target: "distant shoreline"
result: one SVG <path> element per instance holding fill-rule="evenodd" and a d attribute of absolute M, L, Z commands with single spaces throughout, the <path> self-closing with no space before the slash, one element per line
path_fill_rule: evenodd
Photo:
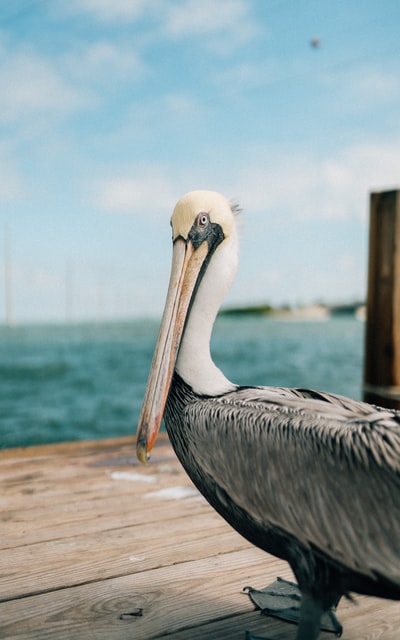
<path fill-rule="evenodd" d="M 355 302 L 349 304 L 335 305 L 317 304 L 305 306 L 298 306 L 294 307 L 288 306 L 275 307 L 268 304 L 251 305 L 235 307 L 229 307 L 221 310 L 219 316 L 268 316 L 280 318 L 295 319 L 327 319 L 332 317 L 349 316 L 357 317 L 356 318 L 364 321 L 366 308 L 364 302 Z"/>

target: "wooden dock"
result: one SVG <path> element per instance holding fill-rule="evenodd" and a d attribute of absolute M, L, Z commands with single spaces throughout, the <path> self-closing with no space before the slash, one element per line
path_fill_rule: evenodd
<path fill-rule="evenodd" d="M 241 589 L 247 585 L 260 588 L 274 581 L 277 575 L 292 579 L 288 566 L 248 544 L 219 517 L 196 491 L 181 468 L 164 435 L 154 449 L 152 463 L 144 467 L 135 462 L 133 438 L 5 450 L 0 452 L 1 520 L 0 581 L 0 638 L 22 640 L 146 640 L 166 638 L 170 640 L 244 640 L 246 631 L 276 640 L 292 640 L 295 634 L 295 626 L 261 615 Z M 356 604 L 342 600 L 337 615 L 344 624 L 344 640 L 398 640 L 400 636 L 400 603 L 356 596 Z M 320 638 L 327 640 L 335 637 L 324 632 Z"/>

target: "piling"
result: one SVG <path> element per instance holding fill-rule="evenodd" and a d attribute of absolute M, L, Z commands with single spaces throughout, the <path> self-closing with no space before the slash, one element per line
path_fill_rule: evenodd
<path fill-rule="evenodd" d="M 364 399 L 368 402 L 389 408 L 400 409 L 400 190 L 393 190 L 377 193 L 372 193 L 370 197 L 369 261 L 368 280 L 364 380 Z"/>

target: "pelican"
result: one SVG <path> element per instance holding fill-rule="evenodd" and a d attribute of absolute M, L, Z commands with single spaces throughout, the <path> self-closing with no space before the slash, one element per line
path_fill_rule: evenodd
<path fill-rule="evenodd" d="M 176 205 L 171 218 L 173 247 L 172 266 L 167 298 L 137 431 L 137 454 L 140 461 L 146 463 L 163 419 L 176 454 L 192 481 L 218 513 L 237 531 L 254 545 L 288 562 L 302 592 L 296 640 L 317 640 L 322 614 L 352 592 L 400 600 L 400 413 L 383 409 L 337 395 L 309 390 L 271 387 L 244 387 L 230 382 L 211 359 L 210 340 L 213 324 L 223 298 L 234 277 L 238 262 L 238 235 L 235 209 L 224 196 L 212 191 L 195 191 L 185 195 Z"/>

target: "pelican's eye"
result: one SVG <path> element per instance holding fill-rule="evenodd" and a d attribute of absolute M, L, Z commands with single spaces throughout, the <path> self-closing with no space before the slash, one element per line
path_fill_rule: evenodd
<path fill-rule="evenodd" d="M 197 214 L 196 218 L 188 235 L 188 239 L 191 241 L 194 248 L 198 248 L 203 242 L 207 242 L 209 247 L 215 248 L 224 238 L 222 230 L 219 224 L 211 222 L 209 213 L 203 211 Z"/>
<path fill-rule="evenodd" d="M 202 229 L 206 228 L 210 222 L 209 214 L 204 212 L 202 212 L 197 215 L 196 220 L 197 225 Z"/>

